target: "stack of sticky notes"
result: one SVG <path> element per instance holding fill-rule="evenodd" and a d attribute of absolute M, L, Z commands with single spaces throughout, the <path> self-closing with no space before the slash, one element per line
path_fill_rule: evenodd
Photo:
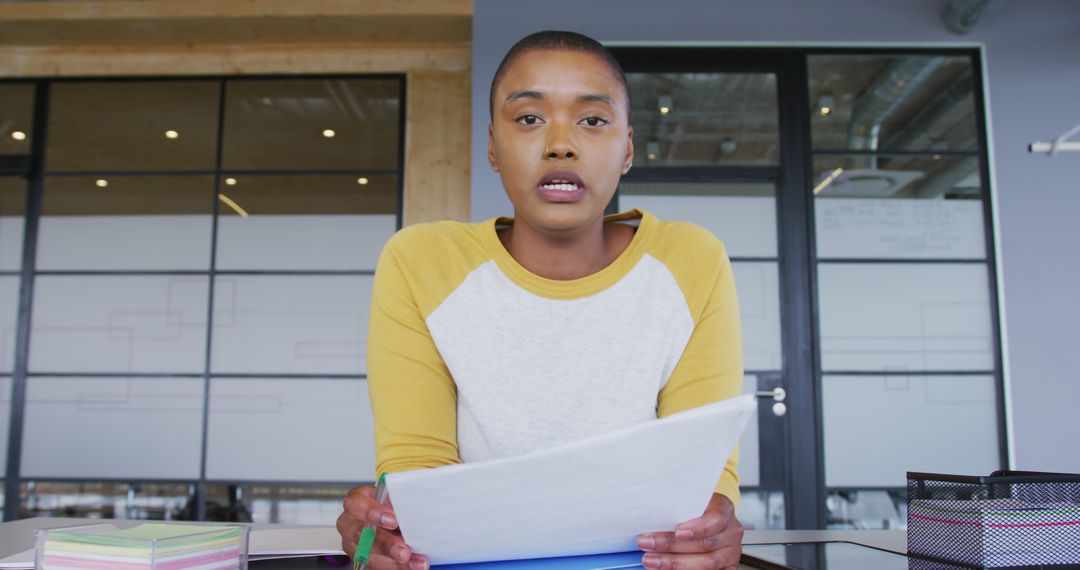
<path fill-rule="evenodd" d="M 123 530 L 103 524 L 42 531 L 37 536 L 35 569 L 43 570 L 242 570 L 247 568 L 247 541 L 249 528 L 239 526 L 210 526 L 159 524 L 150 523 Z"/>

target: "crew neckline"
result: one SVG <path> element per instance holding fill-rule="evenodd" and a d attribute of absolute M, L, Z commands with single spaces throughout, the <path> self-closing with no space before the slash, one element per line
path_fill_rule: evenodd
<path fill-rule="evenodd" d="M 513 217 L 502 217 L 492 218 L 484 222 L 482 235 L 485 246 L 501 271 L 514 283 L 526 290 L 543 297 L 567 300 L 587 297 L 611 287 L 625 276 L 640 260 L 656 224 L 655 218 L 647 212 L 637 209 L 605 216 L 604 222 L 623 222 L 639 220 L 635 233 L 627 247 L 608 265 L 593 274 L 570 280 L 559 280 L 542 277 L 523 267 L 503 245 L 497 233 L 498 228 L 515 223 Z"/>

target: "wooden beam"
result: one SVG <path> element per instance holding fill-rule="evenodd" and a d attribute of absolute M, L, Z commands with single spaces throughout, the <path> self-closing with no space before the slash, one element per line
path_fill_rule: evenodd
<path fill-rule="evenodd" d="M 340 73 L 468 72 L 471 67 L 471 47 L 458 44 L 342 44 L 165 45 L 143 46 L 86 46 L 0 47 L 0 75 L 7 77 L 194 75 L 297 74 Z"/>
<path fill-rule="evenodd" d="M 200 0 L 100 1 L 0 2 L 0 21 L 22 22 L 68 20 L 100 20 L 217 18 L 290 17 L 320 15 L 329 17 L 395 15 L 420 16 L 455 16 L 472 17 L 472 0 Z"/>
<path fill-rule="evenodd" d="M 469 73 L 416 72 L 407 75 L 406 92 L 406 147 L 404 190 L 404 221 L 405 225 L 443 219 L 469 220 L 471 196 L 470 173 L 471 129 L 471 81 Z"/>

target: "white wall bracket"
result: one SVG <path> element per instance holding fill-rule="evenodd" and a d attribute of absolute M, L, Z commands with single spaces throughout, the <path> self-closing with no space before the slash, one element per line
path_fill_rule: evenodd
<path fill-rule="evenodd" d="M 1077 126 L 1064 133 L 1051 142 L 1036 141 L 1030 144 L 1028 149 L 1030 153 L 1044 153 L 1049 156 L 1053 156 L 1059 152 L 1080 152 L 1080 141 L 1069 141 L 1068 139 L 1080 131 L 1080 125 Z"/>

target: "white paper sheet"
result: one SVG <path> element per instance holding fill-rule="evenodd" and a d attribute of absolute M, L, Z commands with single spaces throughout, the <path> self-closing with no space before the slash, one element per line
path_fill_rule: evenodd
<path fill-rule="evenodd" d="M 390 474 L 387 478 L 388 491 L 406 543 L 438 564 L 580 555 L 635 550 L 637 534 L 649 531 L 671 531 L 678 523 L 701 516 L 747 421 L 754 416 L 757 406 L 754 395 L 745 395 L 600 436 L 541 451 L 499 460 Z"/>

